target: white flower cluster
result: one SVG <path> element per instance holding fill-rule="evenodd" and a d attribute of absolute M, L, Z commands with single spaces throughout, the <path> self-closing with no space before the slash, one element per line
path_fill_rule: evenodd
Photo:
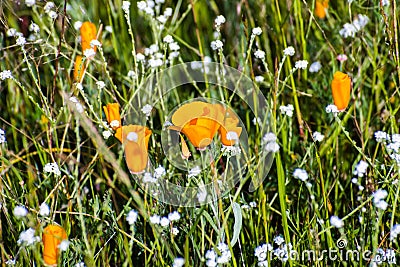
<path fill-rule="evenodd" d="M 105 88 L 106 86 L 104 82 L 105 81 L 97 81 L 96 83 L 98 90 L 101 90 Z"/>
<path fill-rule="evenodd" d="M 150 223 L 159 225 L 163 227 L 165 227 L 169 226 L 172 222 L 180 220 L 181 216 L 179 212 L 178 211 L 174 211 L 165 216 L 162 217 L 156 214 L 153 215 L 149 217 Z M 176 227 L 172 227 L 171 232 L 173 235 L 177 235 L 179 233 L 179 229 Z"/>
<path fill-rule="evenodd" d="M 254 254 L 257 258 L 259 267 L 268 267 L 268 254 L 272 254 L 269 256 L 275 256 L 275 258 L 283 262 L 285 262 L 289 259 L 289 255 L 290 255 L 295 251 L 293 251 L 291 243 L 286 244 L 285 241 L 281 235 L 277 236 L 273 239 L 274 243 L 278 246 L 275 250 L 273 246 L 274 245 L 268 244 L 270 243 L 264 244 L 263 244 L 255 248 L 255 250 Z"/>
<path fill-rule="evenodd" d="M 300 168 L 296 168 L 293 173 L 293 176 L 298 179 L 304 182 L 307 181 L 308 177 L 308 172 L 307 174 L 306 170 Z"/>
<path fill-rule="evenodd" d="M 130 210 L 127 215 L 126 217 L 126 221 L 127 221 L 129 225 L 134 225 L 138 218 L 138 212 L 134 210 Z"/>
<path fill-rule="evenodd" d="M 25 0 L 25 2 L 26 6 L 31 7 L 34 5 L 35 5 L 36 1 L 34 0 Z"/>
<path fill-rule="evenodd" d="M 180 257 L 174 259 L 172 267 L 183 267 L 185 263 L 185 259 Z"/>
<path fill-rule="evenodd" d="M 376 208 L 377 207 L 379 209 L 384 210 L 388 207 L 388 203 L 384 200 L 387 196 L 388 195 L 387 191 L 382 189 L 378 189 L 372 194 L 373 198 L 373 202 Z"/>
<path fill-rule="evenodd" d="M 5 132 L 4 130 L 0 128 L 0 144 L 6 143 L 6 139 Z"/>
<path fill-rule="evenodd" d="M 0 80 L 11 79 L 13 77 L 11 71 L 9 70 L 5 70 L 1 72 L 0 73 Z"/>
<path fill-rule="evenodd" d="M 241 148 L 238 146 L 226 146 L 222 145 L 221 150 L 223 156 L 235 156 L 241 154 Z"/>
<path fill-rule="evenodd" d="M 223 42 L 220 40 L 215 40 L 211 42 L 211 48 L 214 50 L 219 50 L 223 48 Z"/>
<path fill-rule="evenodd" d="M 360 161 L 356 166 L 354 171 L 353 174 L 358 176 L 359 177 L 363 177 L 367 171 L 368 165 L 368 163 L 362 160 L 360 160 Z"/>
<path fill-rule="evenodd" d="M 258 49 L 254 54 L 255 57 L 259 59 L 264 60 L 265 58 L 265 52 L 261 50 Z"/>
<path fill-rule="evenodd" d="M 201 172 L 201 168 L 198 166 L 193 167 L 195 168 L 190 169 L 188 174 L 188 178 L 194 177 L 200 174 Z"/>
<path fill-rule="evenodd" d="M 295 69 L 306 69 L 308 65 L 308 61 L 306 60 L 299 60 L 295 62 Z"/>
<path fill-rule="evenodd" d="M 141 110 L 144 115 L 145 113 L 146 118 L 148 118 L 151 114 L 153 107 L 151 105 L 147 104 L 143 106 Z"/>
<path fill-rule="evenodd" d="M 310 65 L 309 70 L 312 74 L 313 73 L 319 72 L 319 71 L 322 67 L 321 63 L 319 61 L 315 61 L 317 62 L 314 62 Z"/>
<path fill-rule="evenodd" d="M 47 2 L 45 6 L 44 5 L 44 10 L 47 15 L 48 13 L 48 16 L 52 19 L 56 19 L 58 15 L 56 11 L 55 11 L 51 9 L 55 8 L 55 6 L 54 2 Z"/>
<path fill-rule="evenodd" d="M 324 138 L 324 134 L 323 136 L 320 132 L 316 131 L 315 131 L 312 136 L 314 140 L 318 142 L 322 142 Z"/>
<path fill-rule="evenodd" d="M 342 228 L 344 225 L 344 223 L 342 219 L 341 219 L 337 216 L 331 216 L 330 221 L 331 225 L 337 228 Z"/>
<path fill-rule="evenodd" d="M 397 225 L 393 225 L 392 229 L 391 227 L 390 236 L 390 240 L 393 241 L 395 240 L 400 233 L 400 224 L 395 224 Z"/>
<path fill-rule="evenodd" d="M 263 244 L 255 248 L 255 250 L 254 254 L 257 258 L 258 262 L 258 266 L 263 267 L 268 267 L 268 261 L 267 257 L 269 252 L 270 254 L 273 250 L 273 246 L 271 244 L 267 243 L 268 244 Z"/>
<path fill-rule="evenodd" d="M 252 31 L 252 37 L 255 38 L 253 37 L 258 36 L 262 34 L 262 29 L 259 27 L 255 27 L 257 28 L 253 28 Z"/>
<path fill-rule="evenodd" d="M 284 105 L 279 107 L 280 112 L 284 115 L 287 115 L 288 117 L 292 117 L 293 115 L 294 108 L 292 104 L 287 104 L 289 105 L 285 106 Z"/>
<path fill-rule="evenodd" d="M 218 15 L 220 16 L 217 16 L 214 22 L 215 22 L 215 25 L 217 29 L 217 31 L 219 31 L 219 27 L 226 22 L 226 20 L 224 16 L 222 15 Z"/>
<path fill-rule="evenodd" d="M 391 159 L 399 166 L 400 166 L 400 134 L 392 134 L 392 136 L 383 131 L 378 131 L 374 133 L 375 138 L 378 143 L 384 143 L 389 154 Z"/>
<path fill-rule="evenodd" d="M 39 212 L 39 214 L 44 217 L 48 216 L 50 213 L 50 209 L 48 205 L 44 202 L 40 205 Z"/>
<path fill-rule="evenodd" d="M 339 112 L 338 108 L 333 104 L 331 104 L 327 106 L 325 110 L 328 113 L 332 113 L 335 117 Z"/>
<path fill-rule="evenodd" d="M 270 152 L 274 153 L 278 151 L 279 151 L 279 145 L 277 142 L 277 138 L 275 134 L 271 132 L 266 134 L 265 134 L 263 138 L 264 150 L 265 148 L 266 152 Z"/>
<path fill-rule="evenodd" d="M 288 47 L 283 50 L 284 56 L 293 56 L 295 53 L 295 49 L 291 46 Z"/>
<path fill-rule="evenodd" d="M 369 18 L 365 15 L 363 15 L 359 14 L 357 18 L 352 21 L 354 22 L 344 24 L 342 29 L 339 32 L 340 35 L 344 38 L 351 37 L 355 37 L 355 34 L 361 30 L 366 26 L 369 21 Z"/>
<path fill-rule="evenodd" d="M 44 172 L 47 173 L 52 173 L 56 175 L 56 176 L 60 176 L 61 174 L 61 172 L 57 164 L 58 163 L 47 163 L 44 167 Z"/>
<path fill-rule="evenodd" d="M 37 242 L 40 241 L 40 237 L 39 236 L 35 236 L 35 230 L 32 228 L 30 228 L 26 230 L 21 232 L 18 239 L 17 244 L 25 246 L 29 246 L 32 245 Z"/>
<path fill-rule="evenodd" d="M 229 248 L 227 244 L 220 242 L 217 246 L 217 248 L 220 253 L 218 256 L 217 252 L 214 249 L 208 250 L 205 255 L 206 261 L 206 266 L 211 267 L 224 264 L 229 263 L 231 259 L 231 254 Z"/>
<path fill-rule="evenodd" d="M 28 211 L 24 206 L 18 205 L 20 206 L 16 206 L 13 211 L 14 216 L 18 218 L 26 217 L 28 213 Z"/>
<path fill-rule="evenodd" d="M 387 249 L 385 250 L 381 248 L 378 248 L 374 257 L 371 261 L 371 266 L 374 266 L 381 265 L 385 262 L 389 263 L 387 264 L 389 265 L 396 264 L 396 254 L 394 250 L 392 249 Z"/>

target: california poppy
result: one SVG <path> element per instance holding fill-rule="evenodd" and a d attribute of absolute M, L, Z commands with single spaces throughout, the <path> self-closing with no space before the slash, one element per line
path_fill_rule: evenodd
<path fill-rule="evenodd" d="M 115 134 L 116 138 L 120 140 L 123 145 L 127 164 L 130 171 L 135 174 L 140 173 L 144 171 L 147 165 L 148 159 L 148 145 L 149 139 L 152 133 L 147 127 L 138 125 L 133 125 L 125 125 L 117 129 Z"/>
<path fill-rule="evenodd" d="M 351 82 L 351 80 L 349 76 L 342 72 L 338 71 L 334 73 L 333 79 L 331 84 L 332 92 L 334 103 L 340 112 L 347 108 L 348 105 L 350 100 Z"/>
<path fill-rule="evenodd" d="M 84 58 L 80 55 L 77 55 L 75 60 L 73 76 L 75 81 L 78 82 L 80 82 L 82 78 L 83 74 L 85 70 L 85 64 L 84 66 L 82 59 Z"/>
<path fill-rule="evenodd" d="M 227 108 L 224 113 L 224 119 L 222 124 L 218 131 L 219 132 L 222 144 L 226 146 L 230 146 L 234 145 L 239 138 L 242 130 L 242 128 L 237 126 L 239 122 L 239 119 L 234 112 L 234 111 L 229 108 Z"/>
<path fill-rule="evenodd" d="M 87 49 L 89 49 L 93 47 L 90 46 L 90 42 L 93 40 L 96 40 L 97 36 L 96 35 L 96 25 L 92 23 L 87 21 L 83 23 L 80 29 L 81 37 L 81 42 L 82 52 L 83 52 Z M 94 46 L 93 49 L 96 51 L 96 46 Z"/>
<path fill-rule="evenodd" d="M 214 136 L 223 122 L 224 116 L 224 111 L 223 106 L 204 102 L 197 101 L 185 104 L 176 110 L 172 117 L 172 123 L 175 125 L 169 128 L 183 133 L 196 148 L 201 149 L 205 148 L 211 143 Z"/>
<path fill-rule="evenodd" d="M 110 103 L 103 107 L 103 111 L 104 110 L 107 120 L 107 121 L 114 130 L 115 130 L 120 127 L 121 127 L 121 119 L 119 109 L 119 104 L 117 103 Z"/>
<path fill-rule="evenodd" d="M 321 19 L 325 18 L 326 14 L 326 9 L 327 9 L 329 4 L 329 0 L 316 0 L 315 5 L 315 7 L 314 12 L 317 17 Z"/>
<path fill-rule="evenodd" d="M 56 265 L 59 254 L 59 249 L 58 247 L 62 241 L 67 239 L 67 235 L 65 231 L 61 226 L 57 225 L 49 225 L 45 228 L 44 228 L 42 237 L 44 248 L 43 252 L 43 256 L 44 262 L 48 265 Z"/>

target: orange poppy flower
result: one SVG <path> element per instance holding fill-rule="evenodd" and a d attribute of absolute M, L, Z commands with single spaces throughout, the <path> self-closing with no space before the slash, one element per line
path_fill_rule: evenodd
<path fill-rule="evenodd" d="M 81 81 L 83 74 L 85 71 L 85 65 L 82 60 L 84 58 L 80 55 L 77 55 L 76 58 L 74 66 L 74 71 L 73 73 L 74 81 L 79 82 Z"/>
<path fill-rule="evenodd" d="M 239 139 L 242 129 L 242 128 L 237 126 L 239 122 L 239 119 L 231 108 L 227 108 L 225 112 L 224 120 L 222 125 L 221 126 L 218 131 L 219 132 L 222 144 L 226 146 L 231 146 L 235 144 Z"/>
<path fill-rule="evenodd" d="M 90 43 L 91 41 L 96 39 L 97 38 L 96 33 L 96 26 L 92 23 L 87 21 L 83 23 L 80 29 L 81 37 L 81 42 L 82 52 L 83 52 L 87 49 L 93 48 L 90 45 Z M 93 49 L 96 51 L 96 45 Z"/>
<path fill-rule="evenodd" d="M 211 143 L 214 136 L 223 122 L 224 116 L 224 111 L 222 105 L 206 103 L 206 102 L 195 101 L 187 104 L 185 104 L 175 111 L 172 117 L 172 122 L 175 126 L 170 126 L 170 129 L 182 132 L 196 148 L 201 149 L 205 148 Z"/>
<path fill-rule="evenodd" d="M 338 71 L 334 73 L 333 79 L 331 84 L 332 92 L 334 103 L 340 112 L 347 108 L 348 105 L 350 100 L 351 82 L 351 81 L 350 77 L 346 74 L 339 71 Z"/>
<path fill-rule="evenodd" d="M 315 7 L 314 12 L 317 17 L 321 19 L 325 18 L 326 14 L 326 9 L 328 8 L 329 4 L 329 0 L 316 0 L 315 5 Z"/>
<path fill-rule="evenodd" d="M 152 133 L 147 127 L 138 125 L 124 125 L 116 130 L 115 137 L 120 140 L 123 145 L 127 164 L 129 169 L 132 173 L 136 174 L 140 173 L 144 171 L 147 165 L 148 159 L 148 145 L 149 139 Z"/>
<path fill-rule="evenodd" d="M 67 239 L 67 235 L 65 231 L 61 226 L 55 225 L 48 225 L 43 231 L 42 239 L 44 247 L 43 253 L 43 257 L 44 261 L 47 265 L 57 265 L 57 261 L 59 254 L 59 249 L 58 247 L 63 240 Z"/>
<path fill-rule="evenodd" d="M 114 130 L 121 127 L 121 119 L 119 109 L 119 104 L 117 103 L 110 103 L 103 107 L 103 111 L 104 110 L 107 120 L 107 121 L 113 129 Z"/>

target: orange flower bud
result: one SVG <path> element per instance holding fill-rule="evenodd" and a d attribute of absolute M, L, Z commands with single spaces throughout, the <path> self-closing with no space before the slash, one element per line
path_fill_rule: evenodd
<path fill-rule="evenodd" d="M 82 60 L 83 59 L 81 55 L 77 55 L 76 58 L 74 66 L 74 70 L 73 75 L 74 81 L 79 82 L 81 82 L 82 77 L 84 72 L 85 72 L 85 66 Z"/>
<path fill-rule="evenodd" d="M 89 22 L 84 22 L 81 27 L 80 29 L 81 37 L 81 42 L 82 52 L 83 52 L 87 49 L 93 48 L 90 45 L 90 43 L 91 41 L 96 39 L 97 38 L 96 33 L 96 27 L 93 23 Z M 93 49 L 96 51 L 96 45 Z"/>
<path fill-rule="evenodd" d="M 47 265 L 56 265 L 59 254 L 59 250 L 58 247 L 61 242 L 66 239 L 67 239 L 67 235 L 65 231 L 61 226 L 55 225 L 48 225 L 43 231 L 42 239 L 44 247 L 43 253 L 43 257 L 44 261 Z"/>
<path fill-rule="evenodd" d="M 121 119 L 119 109 L 119 104 L 117 103 L 110 103 L 103 107 L 103 111 L 104 110 L 107 120 L 107 121 L 114 130 L 121 127 Z"/>
<path fill-rule="evenodd" d="M 331 84 L 333 99 L 335 104 L 339 111 L 342 111 L 347 108 L 348 105 L 350 100 L 351 82 L 351 81 L 350 77 L 346 74 L 339 71 L 338 71 L 334 73 L 334 76 Z"/>
<path fill-rule="evenodd" d="M 316 0 L 315 5 L 315 7 L 314 12 L 317 17 L 321 19 L 325 18 L 326 14 L 326 9 L 327 9 L 329 4 L 329 0 Z"/>
<path fill-rule="evenodd" d="M 120 140 L 124 147 L 125 156 L 128 167 L 131 173 L 137 174 L 143 172 L 147 166 L 148 158 L 148 144 L 152 131 L 147 128 L 148 127 L 137 125 L 124 125 L 116 130 L 115 137 Z"/>

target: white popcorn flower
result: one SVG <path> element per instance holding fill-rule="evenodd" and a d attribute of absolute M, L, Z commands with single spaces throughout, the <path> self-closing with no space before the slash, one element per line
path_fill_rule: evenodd
<path fill-rule="evenodd" d="M 56 19 L 58 15 L 57 12 L 56 12 L 52 10 L 48 12 L 48 14 L 51 19 Z"/>
<path fill-rule="evenodd" d="M 218 40 L 214 40 L 216 41 L 212 41 L 211 44 L 211 48 L 214 50 L 219 50 L 223 48 L 223 44 L 222 41 Z"/>
<path fill-rule="evenodd" d="M 252 35 L 257 36 L 261 35 L 262 33 L 262 29 L 259 27 L 255 27 L 257 28 L 253 28 L 252 31 Z"/>
<path fill-rule="evenodd" d="M 18 218 L 26 217 L 28 213 L 28 211 L 24 206 L 18 205 L 20 206 L 16 206 L 13 211 L 14 216 L 16 216 Z"/>
<path fill-rule="evenodd" d="M 318 142 L 322 142 L 324 138 L 324 134 L 323 136 L 320 132 L 316 131 L 315 131 L 312 136 L 314 137 L 312 138 Z"/>
<path fill-rule="evenodd" d="M 35 235 L 35 230 L 32 228 L 30 228 L 26 230 L 21 232 L 18 239 L 17 244 L 21 245 L 28 246 L 32 245 L 37 242 L 40 241 L 40 237 L 36 236 Z"/>
<path fill-rule="evenodd" d="M 265 134 L 263 138 L 263 142 L 265 143 L 272 142 L 276 142 L 277 138 L 275 134 L 271 132 L 266 134 Z"/>
<path fill-rule="evenodd" d="M 86 49 L 83 53 L 83 55 L 87 58 L 92 58 L 94 57 L 96 53 L 93 48 L 88 48 L 90 49 Z"/>
<path fill-rule="evenodd" d="M 255 201 L 251 201 L 249 204 L 250 207 L 252 208 L 256 208 L 257 207 L 257 203 Z"/>
<path fill-rule="evenodd" d="M 141 53 L 137 53 L 136 55 L 136 59 L 140 62 L 146 61 L 145 60 L 145 56 Z"/>
<path fill-rule="evenodd" d="M 127 74 L 127 77 L 132 78 L 136 77 L 136 75 L 135 71 L 131 70 L 129 70 Z"/>
<path fill-rule="evenodd" d="M 399 167 L 400 165 L 400 154 L 394 154 L 390 155 L 391 159 L 394 159 L 392 160 L 396 161 L 396 163 Z"/>
<path fill-rule="evenodd" d="M 188 178 L 194 177 L 200 174 L 201 172 L 201 168 L 198 166 L 195 167 L 189 170 Z"/>
<path fill-rule="evenodd" d="M 138 212 L 134 210 L 130 210 L 132 211 L 129 211 L 127 215 L 126 220 L 130 226 L 131 225 L 132 225 L 137 221 L 138 217 Z"/>
<path fill-rule="evenodd" d="M 44 167 L 44 172 L 47 173 L 52 173 L 57 176 L 60 176 L 61 174 L 61 172 L 57 164 L 58 163 L 47 163 Z"/>
<path fill-rule="evenodd" d="M 325 110 L 327 113 L 333 113 L 335 115 L 339 112 L 337 107 L 335 105 L 331 104 L 327 106 Z"/>
<path fill-rule="evenodd" d="M 226 22 L 226 20 L 224 16 L 222 15 L 218 15 L 220 16 L 217 16 L 214 22 L 215 22 L 216 27 L 218 27 L 222 25 L 222 24 Z"/>
<path fill-rule="evenodd" d="M 160 178 L 166 174 L 166 171 L 164 167 L 160 166 L 159 166 L 155 169 L 154 173 L 154 177 L 158 179 L 159 178 Z"/>
<path fill-rule="evenodd" d="M 317 62 L 314 62 L 310 65 L 309 70 L 312 74 L 313 73 L 319 72 L 319 71 L 322 67 L 321 63 L 319 61 L 315 61 Z"/>
<path fill-rule="evenodd" d="M 8 37 L 12 37 L 16 35 L 17 31 L 15 28 L 9 28 L 6 33 L 6 34 Z"/>
<path fill-rule="evenodd" d="M 132 4 L 128 1 L 123 1 L 122 4 L 122 8 L 125 13 L 129 13 L 130 4 Z"/>
<path fill-rule="evenodd" d="M 70 97 L 69 100 L 73 103 L 74 103 L 76 108 L 79 113 L 82 113 L 84 111 L 84 107 L 82 105 L 78 100 L 76 97 Z M 83 89 L 82 87 L 81 91 Z M 79 90 L 78 86 L 77 87 Z"/>
<path fill-rule="evenodd" d="M 169 17 L 172 15 L 173 9 L 169 7 L 167 8 L 166 8 L 163 14 L 164 16 Z"/>
<path fill-rule="evenodd" d="M 156 183 L 157 181 L 157 179 L 152 176 L 151 173 L 147 172 L 145 173 L 144 174 L 142 180 L 143 183 Z"/>
<path fill-rule="evenodd" d="M 330 221 L 331 225 L 332 225 L 337 228 L 342 228 L 344 225 L 344 223 L 342 219 L 341 219 L 337 216 L 331 216 Z"/>
<path fill-rule="evenodd" d="M 357 165 L 353 173 L 353 174 L 358 176 L 359 177 L 363 177 L 366 172 L 368 167 L 368 163 L 362 160 L 357 164 Z"/>
<path fill-rule="evenodd" d="M 133 142 L 137 142 L 138 138 L 138 134 L 135 132 L 129 132 L 127 135 L 126 139 L 129 141 Z"/>
<path fill-rule="evenodd" d="M 17 40 L 16 41 L 16 45 L 23 46 L 26 44 L 26 39 L 22 36 L 18 36 Z"/>
<path fill-rule="evenodd" d="M 393 134 L 392 137 L 392 142 L 399 143 L 400 143 L 400 134 Z"/>
<path fill-rule="evenodd" d="M 394 224 L 390 231 L 390 239 L 391 241 L 395 240 L 400 233 L 400 224 L 396 224 L 395 226 Z"/>
<path fill-rule="evenodd" d="M 90 45 L 92 48 L 97 47 L 95 46 L 100 47 L 101 47 L 101 44 L 99 40 L 95 39 L 93 39 L 92 41 L 91 39 Z"/>
<path fill-rule="evenodd" d="M 298 69 L 306 69 L 308 64 L 308 61 L 306 60 L 299 60 L 295 62 L 295 68 Z"/>
<path fill-rule="evenodd" d="M 152 8 L 148 6 L 144 9 L 144 11 L 145 13 L 151 16 L 155 15 L 154 14 L 154 12 L 153 8 Z"/>
<path fill-rule="evenodd" d="M 273 239 L 274 243 L 278 245 L 278 246 L 282 245 L 285 241 L 282 236 L 278 235 L 280 236 L 277 236 Z"/>
<path fill-rule="evenodd" d="M 384 142 L 390 139 L 389 135 L 386 132 L 382 131 L 376 131 L 374 134 L 375 138 L 377 142 Z"/>
<path fill-rule="evenodd" d="M 148 61 L 148 62 L 150 66 L 150 67 L 155 68 L 159 67 L 163 65 L 163 60 L 161 59 L 153 59 L 153 58 Z"/>
<path fill-rule="evenodd" d="M 110 123 L 110 127 L 115 128 L 119 127 L 120 126 L 120 122 L 117 120 L 112 120 Z"/>
<path fill-rule="evenodd" d="M 160 220 L 160 225 L 163 227 L 165 227 L 169 225 L 170 221 L 167 217 L 162 217 Z"/>
<path fill-rule="evenodd" d="M 273 249 L 272 245 L 268 243 L 269 244 L 264 244 L 257 247 L 255 249 L 254 255 L 256 256 L 259 262 L 261 261 L 265 261 L 267 258 L 267 253 L 273 250 Z"/>
<path fill-rule="evenodd" d="M 180 213 L 178 211 L 174 211 L 171 213 L 169 213 L 168 218 L 170 221 L 178 221 L 181 217 Z"/>
<path fill-rule="evenodd" d="M 106 85 L 105 84 L 103 81 L 97 81 L 96 83 L 97 87 L 99 90 L 104 89 Z"/>
<path fill-rule="evenodd" d="M 31 31 L 35 33 L 39 33 L 40 29 L 40 28 L 36 23 L 32 22 L 31 23 L 29 26 L 29 31 Z"/>
<path fill-rule="evenodd" d="M 151 105 L 147 104 L 140 110 L 147 116 L 145 117 L 149 117 L 151 114 L 153 107 Z"/>
<path fill-rule="evenodd" d="M 300 179 L 300 180 L 305 182 L 308 178 L 308 174 L 305 170 L 298 168 L 296 168 L 293 174 L 294 177 L 298 179 Z"/>
<path fill-rule="evenodd" d="M 255 81 L 258 83 L 260 83 L 264 81 L 264 77 L 262 76 L 255 76 Z"/>
<path fill-rule="evenodd" d="M 159 215 L 153 215 L 149 217 L 150 223 L 155 224 L 160 224 L 160 221 L 161 219 Z"/>
<path fill-rule="evenodd" d="M 260 118 L 258 116 L 257 118 L 253 118 L 252 123 L 253 121 L 253 125 L 255 125 L 260 124 L 258 125 L 262 124 L 262 122 Z"/>
<path fill-rule="evenodd" d="M 82 83 L 76 83 L 76 88 L 81 91 L 83 90 L 83 86 Z"/>
<path fill-rule="evenodd" d="M 9 70 L 5 70 L 1 72 L 0 73 L 0 80 L 11 79 L 13 77 L 11 71 Z"/>
<path fill-rule="evenodd" d="M 279 107 L 280 111 L 283 115 L 285 115 L 289 117 L 292 117 L 293 115 L 294 108 L 292 104 L 288 104 L 287 106 L 281 106 Z"/>
<path fill-rule="evenodd" d="M 79 31 L 82 25 L 82 22 L 80 21 L 76 21 L 74 24 L 74 29 L 78 31 Z"/>
<path fill-rule="evenodd" d="M 147 5 L 146 1 L 139 1 L 137 4 L 137 6 L 140 11 L 144 11 L 147 6 Z"/>
<path fill-rule="evenodd" d="M 368 16 L 360 14 L 359 13 L 357 20 L 356 18 L 353 22 L 354 27 L 359 31 L 362 29 L 368 24 L 369 20 Z"/>
<path fill-rule="evenodd" d="M 254 55 L 256 58 L 264 60 L 265 58 L 265 52 L 261 50 L 257 50 L 254 54 Z"/>
<path fill-rule="evenodd" d="M 161 24 L 165 24 L 167 20 L 167 17 L 163 16 L 165 15 L 161 15 L 157 17 L 157 19 Z"/>
<path fill-rule="evenodd" d="M 36 1 L 34 0 L 25 0 L 25 2 L 26 6 L 31 7 L 34 5 L 35 5 Z"/>
<path fill-rule="evenodd" d="M 221 150 L 223 156 L 230 156 L 228 157 L 235 156 L 241 154 L 241 148 L 238 146 L 226 146 L 222 145 Z"/>
<path fill-rule="evenodd" d="M 4 130 L 0 128 L 0 144 L 6 143 L 7 142 L 5 134 L 5 131 Z M 0 204 L 0 210 L 1 208 L 1 202 Z"/>
<path fill-rule="evenodd" d="M 62 240 L 60 244 L 58 246 L 59 250 L 62 251 L 66 251 L 68 249 L 70 242 L 71 241 L 66 240 Z"/>
<path fill-rule="evenodd" d="M 381 1 L 383 8 L 385 6 L 389 6 L 390 5 L 390 1 L 388 0 L 382 0 L 382 3 Z"/>
<path fill-rule="evenodd" d="M 45 13 L 49 13 L 55 6 L 54 2 L 47 2 L 45 6 L 44 5 L 44 9 Z"/>
<path fill-rule="evenodd" d="M 287 56 L 293 56 L 295 53 L 295 49 L 291 46 L 288 47 L 283 50 L 284 55 Z"/>
<path fill-rule="evenodd" d="M 110 137 L 112 136 L 112 132 L 110 130 L 106 130 L 102 132 L 103 138 L 106 140 Z"/>
<path fill-rule="evenodd" d="M 354 37 L 357 31 L 353 24 L 349 23 L 345 23 L 343 26 L 343 27 L 339 32 L 340 35 L 344 38 L 350 37 Z"/>
<path fill-rule="evenodd" d="M 175 58 L 178 57 L 180 53 L 177 51 L 173 51 L 175 52 L 170 52 L 168 59 L 171 61 Z"/>
<path fill-rule="evenodd" d="M 274 142 L 270 142 L 265 145 L 265 149 L 267 152 L 271 152 L 275 153 L 279 151 L 280 147 L 278 143 Z"/>
<path fill-rule="evenodd" d="M 171 35 L 167 35 L 163 38 L 163 42 L 167 43 L 170 44 L 168 43 L 173 43 L 174 41 L 173 37 Z"/>
<path fill-rule="evenodd" d="M 388 206 L 388 203 L 386 201 L 382 200 L 379 201 L 375 203 L 374 203 L 376 208 L 383 210 L 386 210 Z"/>
<path fill-rule="evenodd" d="M 386 190 L 380 189 L 377 190 L 372 194 L 373 198 L 373 202 L 375 203 L 380 201 L 386 198 L 388 194 Z"/>
<path fill-rule="evenodd" d="M 105 27 L 105 31 L 109 32 L 110 33 L 114 32 L 113 31 L 113 30 L 112 26 L 108 25 L 106 26 Z"/>
<path fill-rule="evenodd" d="M 179 230 L 177 227 L 173 227 L 171 230 L 171 232 L 174 236 L 178 235 L 180 231 Z"/>
<path fill-rule="evenodd" d="M 176 258 L 174 259 L 172 267 L 183 267 L 185 263 L 185 259 L 183 258 L 177 257 L 179 258 Z"/>
<path fill-rule="evenodd" d="M 39 214 L 42 216 L 46 217 L 47 216 L 50 214 L 50 209 L 48 205 L 44 202 L 40 205 L 39 212 Z"/>

